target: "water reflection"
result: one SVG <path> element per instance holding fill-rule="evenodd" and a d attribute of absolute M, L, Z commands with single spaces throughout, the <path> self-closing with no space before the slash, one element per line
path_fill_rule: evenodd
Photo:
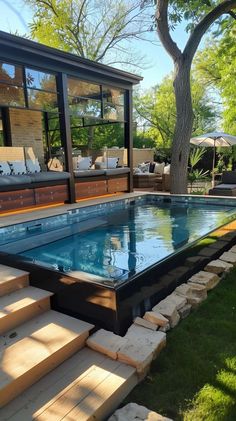
<path fill-rule="evenodd" d="M 183 246 L 187 243 L 188 243 L 190 235 L 189 233 L 188 224 L 188 206 L 175 206 L 170 208 L 171 225 L 172 229 L 172 243 L 174 250 L 175 250 Z"/>

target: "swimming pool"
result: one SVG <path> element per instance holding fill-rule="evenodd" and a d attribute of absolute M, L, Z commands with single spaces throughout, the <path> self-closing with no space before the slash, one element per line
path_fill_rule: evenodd
<path fill-rule="evenodd" d="M 137 303 L 143 299 L 146 310 L 150 305 L 148 294 L 144 289 L 151 284 L 158 293 L 164 289 L 157 288 L 158 277 L 171 267 L 175 267 L 179 254 L 188 249 L 206 235 L 236 218 L 236 202 L 231 199 L 206 198 L 202 197 L 163 196 L 152 194 L 148 194 L 131 198 L 111 201 L 106 203 L 74 209 L 59 215 L 0 228 L 0 253 L 9 253 L 24 265 L 30 265 L 30 271 L 34 273 L 32 284 L 56 292 L 55 307 L 67 313 L 92 315 L 106 326 L 120 333 L 121 319 L 130 319 L 142 310 L 137 310 Z M 114 324 L 120 327 L 113 329 Z"/>

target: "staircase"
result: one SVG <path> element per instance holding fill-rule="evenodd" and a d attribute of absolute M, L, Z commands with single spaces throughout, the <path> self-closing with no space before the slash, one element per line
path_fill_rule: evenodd
<path fill-rule="evenodd" d="M 0 265 L 0 331 L 1 335 L 0 342 L 1 367 L 0 374 L 0 420 L 18 421 L 43 420 L 47 421 L 56 420 L 80 421 L 85 420 L 102 420 L 112 412 L 135 385 L 137 382 L 135 369 L 120 362 L 111 359 L 99 353 L 85 347 L 85 342 L 93 325 L 52 310 L 50 306 L 50 298 L 53 293 L 29 286 L 29 274 L 23 271 Z"/>

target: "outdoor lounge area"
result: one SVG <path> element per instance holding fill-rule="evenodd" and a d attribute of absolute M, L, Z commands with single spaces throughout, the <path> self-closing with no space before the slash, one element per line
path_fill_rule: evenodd
<path fill-rule="evenodd" d="M 72 203 L 82 198 L 132 191 L 132 169 L 133 165 L 132 144 L 132 86 L 140 81 L 140 77 L 57 50 L 36 43 L 4 32 L 0 32 L 0 208 L 0 212 L 56 203 Z"/>

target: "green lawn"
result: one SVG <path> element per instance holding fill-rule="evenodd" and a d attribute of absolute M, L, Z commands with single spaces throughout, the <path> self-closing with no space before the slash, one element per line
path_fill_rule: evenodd
<path fill-rule="evenodd" d="M 150 373 L 146 380 L 136 387 L 126 400 L 126 402 L 136 402 L 175 420 L 194 421 L 236 421 L 236 269 L 211 292 L 210 292 L 206 301 L 186 319 L 181 322 L 176 328 L 167 333 L 167 346 L 152 365 Z"/>

